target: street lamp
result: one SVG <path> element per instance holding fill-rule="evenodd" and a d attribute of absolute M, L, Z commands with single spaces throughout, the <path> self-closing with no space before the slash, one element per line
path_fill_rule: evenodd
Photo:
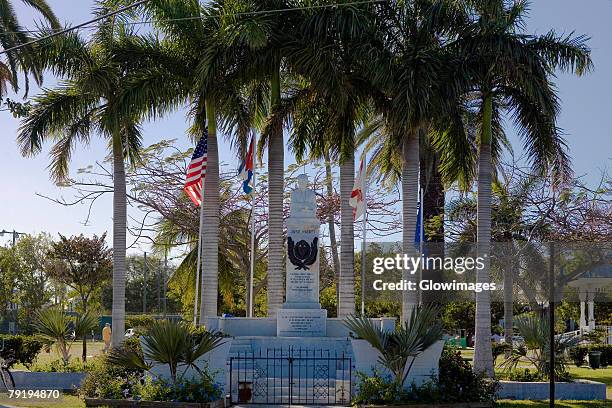
<path fill-rule="evenodd" d="M 6 234 L 12 234 L 12 241 L 13 247 L 16 243 L 17 238 L 21 235 L 26 235 L 26 233 L 20 232 L 14 231 L 16 230 L 10 231 L 4 230 L 0 231 L 0 236 L 4 236 Z"/>

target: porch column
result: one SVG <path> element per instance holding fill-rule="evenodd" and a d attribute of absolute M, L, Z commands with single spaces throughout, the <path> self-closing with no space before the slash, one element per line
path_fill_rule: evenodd
<path fill-rule="evenodd" d="M 588 325 L 591 331 L 595 329 L 594 306 L 594 301 L 595 293 L 589 293 L 588 308 Z"/>
<path fill-rule="evenodd" d="M 587 293 L 582 290 L 581 289 L 579 294 L 580 304 L 580 311 L 579 330 L 582 330 L 581 331 L 587 326 L 586 319 L 585 303 Z"/>

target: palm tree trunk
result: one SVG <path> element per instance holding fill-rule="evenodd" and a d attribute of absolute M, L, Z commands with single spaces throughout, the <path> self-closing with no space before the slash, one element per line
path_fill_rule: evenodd
<path fill-rule="evenodd" d="M 283 228 L 284 161 L 284 149 L 282 127 L 281 125 L 271 133 L 268 148 L 268 175 L 269 179 L 268 226 L 269 241 L 267 282 L 268 286 L 268 316 L 275 317 L 278 310 L 282 306 L 284 293 L 283 274 L 284 245 Z M 271 91 L 272 107 L 277 106 L 280 102 L 280 72 L 276 69 L 271 80 Z"/>
<path fill-rule="evenodd" d="M 505 344 L 512 345 L 513 331 L 513 272 L 513 268 L 510 270 L 505 269 L 504 276 L 504 334 Z M 510 357 L 510 351 L 508 349 L 505 356 Z"/>
<path fill-rule="evenodd" d="M 85 333 L 82 340 L 82 361 L 85 362 L 87 358 L 87 334 Z M 84 315 L 87 313 L 87 299 L 81 297 L 82 311 Z"/>
<path fill-rule="evenodd" d="M 339 292 L 340 264 L 338 253 L 338 247 L 335 228 L 334 214 L 330 211 L 328 215 L 328 225 L 330 241 L 330 246 L 332 255 L 332 259 L 336 288 L 336 303 L 337 309 L 339 304 Z M 328 152 L 324 153 L 326 180 L 326 191 L 327 197 L 330 201 L 334 196 L 333 183 L 333 177 L 330 158 Z"/>
<path fill-rule="evenodd" d="M 113 152 L 113 186 L 114 190 L 113 195 L 113 286 L 112 309 L 112 337 L 111 342 L 113 346 L 119 346 L 122 342 L 124 338 L 125 326 L 125 296 L 126 262 L 125 258 L 126 252 L 127 207 L 126 190 L 126 177 L 121 134 L 117 130 L 113 136 L 112 146 Z"/>
<path fill-rule="evenodd" d="M 440 170 L 440 160 L 435 152 L 425 155 L 420 151 L 420 186 L 423 192 L 423 222 L 426 226 L 435 217 L 444 219 L 445 193 L 445 189 Z M 425 247 L 428 256 L 434 258 L 439 257 L 444 258 L 444 222 L 440 222 L 436 230 L 429 229 L 427 234 Z M 438 282 L 442 280 L 443 273 L 442 269 L 438 269 L 431 265 L 425 269 L 421 275 L 422 279 L 432 280 Z M 439 292 L 424 292 L 421 295 L 421 303 L 443 303 L 442 294 Z"/>
<path fill-rule="evenodd" d="M 205 317 L 217 317 L 218 289 L 218 257 L 220 208 L 219 199 L 219 159 L 216 129 L 216 110 L 214 101 L 206 99 L 206 112 L 208 128 L 208 145 L 206 175 L 204 181 L 203 219 L 202 244 L 202 275 L 200 295 L 201 303 L 199 322 L 202 326 L 206 323 Z"/>
<path fill-rule="evenodd" d="M 338 317 L 342 318 L 351 315 L 355 313 L 355 282 L 354 259 L 354 224 L 353 209 L 350 205 L 350 198 L 354 183 L 355 166 L 353 153 L 340 164 L 340 182 L 341 204 L 341 246 L 340 265 Z"/>
<path fill-rule="evenodd" d="M 507 254 L 506 252 L 507 265 L 504 269 L 504 334 L 505 344 L 512 345 L 513 331 L 513 295 L 514 275 L 517 268 L 517 264 L 515 258 L 516 253 L 514 250 L 514 246 L 511 242 L 505 243 Z M 510 357 L 511 351 L 509 348 L 505 353 L 506 357 Z"/>
<path fill-rule="evenodd" d="M 402 233 L 402 251 L 410 257 L 418 256 L 414 243 L 417 224 L 418 209 L 417 204 L 418 199 L 419 181 L 418 175 L 419 169 L 419 143 L 420 131 L 416 130 L 406 135 L 402 145 L 402 220 L 403 224 Z M 406 290 L 402 292 L 402 320 L 407 322 L 418 301 L 418 292 L 415 290 Z M 417 282 L 417 278 L 416 271 L 411 271 L 403 270 L 402 274 L 402 278 L 410 282 Z"/>
<path fill-rule="evenodd" d="M 490 261 L 491 225 L 491 209 L 492 165 L 491 150 L 492 128 L 492 95 L 485 95 L 483 102 L 483 119 L 478 162 L 478 177 L 477 186 L 478 190 L 477 203 L 477 248 L 478 256 L 483 258 L 484 268 L 477 270 L 476 279 L 478 283 L 490 283 Z M 483 373 L 488 376 L 494 377 L 491 339 L 491 313 L 490 294 L 487 290 L 476 293 L 474 372 Z"/>

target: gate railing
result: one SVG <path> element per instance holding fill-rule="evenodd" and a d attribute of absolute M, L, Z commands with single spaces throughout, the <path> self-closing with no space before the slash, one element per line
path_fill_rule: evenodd
<path fill-rule="evenodd" d="M 236 356 L 230 357 L 229 366 L 229 394 L 231 403 L 282 405 L 298 404 L 303 405 L 350 405 L 353 388 L 353 370 L 351 358 L 342 353 L 332 352 L 325 350 L 287 348 L 289 349 L 269 349 L 265 351 L 240 353 Z"/>

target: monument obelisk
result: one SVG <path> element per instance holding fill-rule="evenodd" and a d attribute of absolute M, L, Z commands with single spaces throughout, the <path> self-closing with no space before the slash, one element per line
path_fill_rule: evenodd
<path fill-rule="evenodd" d="M 320 222 L 316 215 L 316 197 L 314 191 L 308 189 L 308 177 L 305 173 L 297 177 L 298 186 L 291 194 L 290 214 L 287 223 L 286 299 L 282 308 L 277 312 L 277 336 L 290 337 L 324 337 L 326 333 L 327 310 L 321 308 L 319 301 L 319 238 Z"/>

